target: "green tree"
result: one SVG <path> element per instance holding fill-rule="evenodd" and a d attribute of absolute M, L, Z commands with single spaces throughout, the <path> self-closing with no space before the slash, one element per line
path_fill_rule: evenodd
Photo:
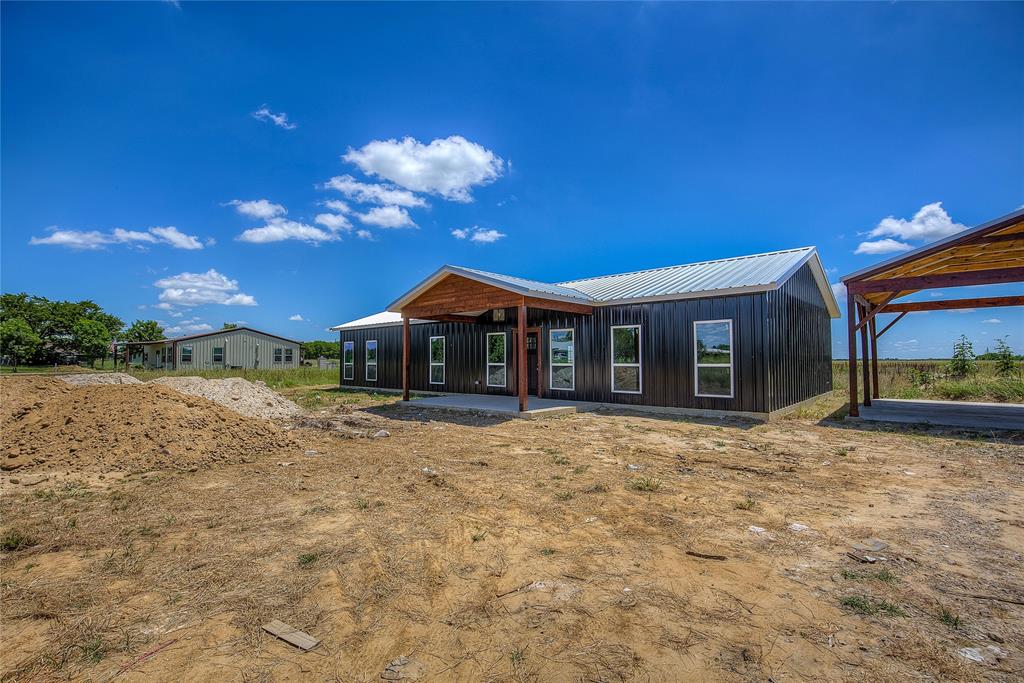
<path fill-rule="evenodd" d="M 111 343 L 111 335 L 105 325 L 99 321 L 83 318 L 75 322 L 72 328 L 71 344 L 75 351 L 86 360 L 94 364 L 95 360 L 105 356 Z"/>
<path fill-rule="evenodd" d="M 1013 352 L 1011 348 L 1006 341 L 1006 337 L 997 339 L 995 352 L 992 354 L 996 363 L 996 372 L 999 376 L 1006 377 L 1013 376 L 1016 372 L 1017 366 Z"/>
<path fill-rule="evenodd" d="M 977 365 L 972 343 L 965 335 L 961 335 L 959 339 L 954 343 L 953 354 L 951 359 L 947 366 L 947 370 L 948 374 L 955 378 L 964 378 L 976 371 Z"/>
<path fill-rule="evenodd" d="M 125 341 L 136 342 L 160 340 L 164 338 L 164 330 L 157 321 L 151 320 L 136 320 L 127 328 L 123 332 L 120 336 L 121 340 Z"/>
<path fill-rule="evenodd" d="M 239 328 L 237 323 L 234 323 L 224 322 L 221 330 L 226 330 Z"/>
<path fill-rule="evenodd" d="M 340 341 L 333 341 L 315 340 L 301 343 L 302 357 L 308 360 L 314 360 L 320 357 L 336 359 L 340 358 Z"/>
<path fill-rule="evenodd" d="M 6 318 L 0 325 L 0 353 L 13 359 L 14 371 L 17 372 L 18 361 L 32 357 L 41 341 L 39 337 L 23 318 Z"/>

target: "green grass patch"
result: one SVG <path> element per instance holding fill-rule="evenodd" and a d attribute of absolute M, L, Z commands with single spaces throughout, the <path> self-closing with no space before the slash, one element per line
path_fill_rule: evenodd
<path fill-rule="evenodd" d="M 5 534 L 0 540 L 0 550 L 11 552 L 16 551 L 36 545 L 37 541 L 32 537 L 17 530 L 12 530 Z"/>
<path fill-rule="evenodd" d="M 634 477 L 626 480 L 626 487 L 630 490 L 642 492 L 655 492 L 661 489 L 662 484 L 660 480 L 650 477 Z"/>
<path fill-rule="evenodd" d="M 841 598 L 839 602 L 840 605 L 856 613 L 871 616 L 882 614 L 888 616 L 901 617 L 907 615 L 897 604 L 884 600 L 875 600 L 866 596 L 858 595 L 852 595 Z"/>
<path fill-rule="evenodd" d="M 315 563 L 320 559 L 320 555 L 316 553 L 305 553 L 299 555 L 297 559 L 298 563 L 301 567 L 307 567 Z"/>
<path fill-rule="evenodd" d="M 899 576 L 887 568 L 882 570 L 871 572 L 866 572 L 850 570 L 844 570 L 840 573 L 844 579 L 857 581 L 868 580 L 873 580 L 889 584 L 895 583 L 899 580 Z"/>
<path fill-rule="evenodd" d="M 952 630 L 959 630 L 963 624 L 960 616 L 943 606 L 940 610 L 937 616 L 940 621 Z"/>
<path fill-rule="evenodd" d="M 744 500 L 735 504 L 735 508 L 739 510 L 752 510 L 756 507 L 757 503 L 749 496 Z"/>

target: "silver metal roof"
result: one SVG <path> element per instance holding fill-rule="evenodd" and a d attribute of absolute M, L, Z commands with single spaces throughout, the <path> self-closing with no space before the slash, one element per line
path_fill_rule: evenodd
<path fill-rule="evenodd" d="M 582 301 L 591 301 L 592 297 L 576 289 L 560 284 L 547 283 L 501 274 L 456 266 L 451 267 L 496 281 L 505 283 L 528 290 L 533 293 L 544 293 L 578 299 Z"/>
<path fill-rule="evenodd" d="M 732 292 L 777 285 L 786 279 L 815 253 L 813 246 L 796 249 L 688 264 L 558 283 L 562 286 L 584 293 L 593 301 L 604 303 L 720 292 L 725 290 Z"/>

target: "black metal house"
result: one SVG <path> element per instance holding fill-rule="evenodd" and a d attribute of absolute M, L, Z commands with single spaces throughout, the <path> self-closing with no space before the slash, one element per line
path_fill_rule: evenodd
<path fill-rule="evenodd" d="M 803 248 L 552 284 L 454 266 L 444 266 L 380 313 L 337 326 L 342 347 L 341 386 L 403 389 L 405 401 L 411 391 L 519 396 L 519 411 L 526 411 L 530 396 L 603 404 L 654 408 L 694 414 L 735 414 L 764 419 L 832 390 L 830 319 L 839 317 L 839 309 L 815 248 Z"/>

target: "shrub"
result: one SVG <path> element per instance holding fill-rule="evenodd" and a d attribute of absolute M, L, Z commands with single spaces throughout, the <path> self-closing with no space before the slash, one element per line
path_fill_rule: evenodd
<path fill-rule="evenodd" d="M 954 343 L 952 357 L 947 366 L 947 372 L 951 377 L 958 378 L 964 378 L 977 371 L 977 362 L 972 343 L 965 335 L 961 335 L 959 339 Z"/>

